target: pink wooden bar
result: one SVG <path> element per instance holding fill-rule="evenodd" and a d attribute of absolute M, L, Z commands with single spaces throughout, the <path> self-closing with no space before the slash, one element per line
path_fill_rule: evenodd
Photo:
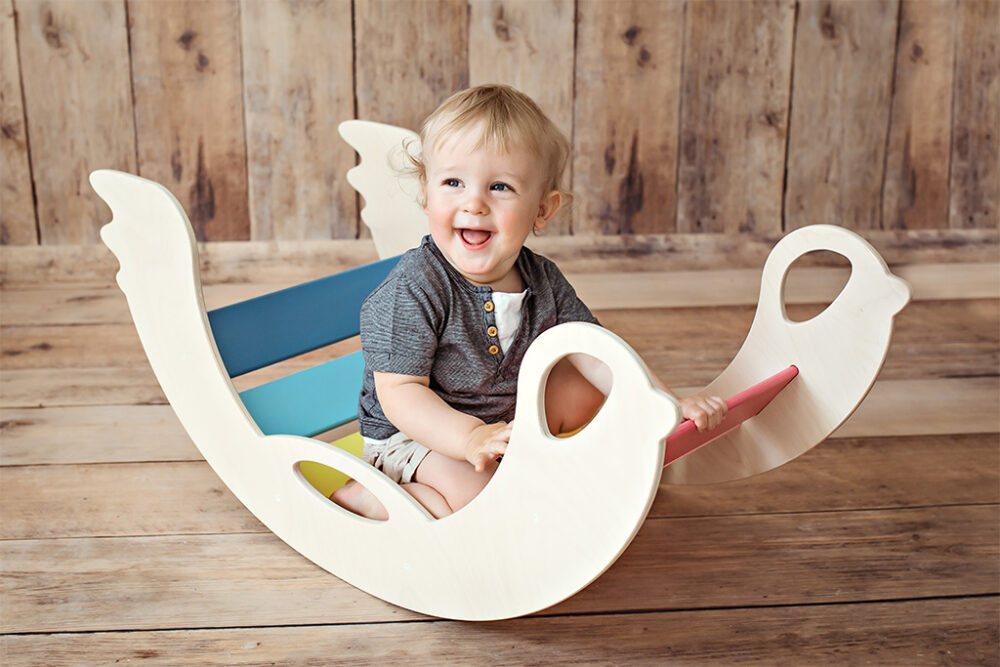
<path fill-rule="evenodd" d="M 798 373 L 798 368 L 793 365 L 726 400 L 728 411 L 720 426 L 710 431 L 699 432 L 693 421 L 685 419 L 666 440 L 665 460 L 664 467 L 697 449 L 723 436 L 763 410 L 773 399 Z"/>

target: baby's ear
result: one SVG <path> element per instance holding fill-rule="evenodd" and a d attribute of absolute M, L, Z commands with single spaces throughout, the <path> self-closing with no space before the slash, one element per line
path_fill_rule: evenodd
<path fill-rule="evenodd" d="M 537 230 L 543 229 L 561 207 L 563 202 L 563 196 L 558 190 L 554 190 L 543 196 L 539 204 L 538 214 L 533 227 Z"/>

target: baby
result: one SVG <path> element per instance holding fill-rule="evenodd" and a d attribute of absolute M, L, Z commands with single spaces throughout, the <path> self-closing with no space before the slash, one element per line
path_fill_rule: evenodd
<path fill-rule="evenodd" d="M 569 142 L 529 97 L 507 86 L 485 85 L 462 91 L 449 98 L 425 120 L 421 130 L 422 154 L 413 161 L 431 231 L 418 248 L 408 251 L 382 284 L 368 297 L 361 310 L 361 340 L 365 363 L 363 386 L 359 400 L 359 425 L 364 441 L 363 458 L 400 484 L 434 516 L 440 518 L 462 508 L 484 488 L 495 471 L 511 434 L 519 366 L 530 343 L 547 328 L 569 321 L 598 322 L 554 264 L 523 246 L 528 235 L 545 227 L 569 196 L 558 185 L 569 155 Z M 566 433 L 585 425 L 600 407 L 611 386 L 610 369 L 588 355 L 568 355 L 551 370 L 545 389 L 546 420 L 552 434 Z M 375 520 L 388 518 L 384 507 L 363 487 L 353 481 L 333 494 L 332 499 L 343 507 Z M 702 430 L 716 427 L 726 413 L 725 401 L 717 397 L 695 396 L 680 400 L 683 413 Z"/>

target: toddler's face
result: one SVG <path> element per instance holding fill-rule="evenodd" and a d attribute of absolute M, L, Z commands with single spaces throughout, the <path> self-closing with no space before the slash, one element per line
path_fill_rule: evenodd
<path fill-rule="evenodd" d="M 440 143 L 426 156 L 425 210 L 428 215 L 432 237 L 448 261 L 470 282 L 477 285 L 489 285 L 499 291 L 520 290 L 520 280 L 514 269 L 514 264 L 528 235 L 535 227 L 542 228 L 559 208 L 561 197 L 557 192 L 543 193 L 542 169 L 539 159 L 531 152 L 517 146 L 504 153 L 488 147 L 475 147 L 481 135 L 480 127 L 473 127 Z"/>

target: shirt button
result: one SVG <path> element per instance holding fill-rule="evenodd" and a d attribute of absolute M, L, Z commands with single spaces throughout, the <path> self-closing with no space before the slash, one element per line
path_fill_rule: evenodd
<path fill-rule="evenodd" d="M 488 351 L 492 355 L 496 355 L 500 352 L 500 348 L 495 345 L 491 345 Z"/>
<path fill-rule="evenodd" d="M 488 301 L 484 303 L 484 308 L 486 312 L 493 312 L 494 308 L 495 308 L 494 304 L 492 301 Z"/>
<path fill-rule="evenodd" d="M 491 337 L 496 337 L 498 333 L 498 329 L 494 326 L 490 326 L 487 331 L 488 335 Z"/>

